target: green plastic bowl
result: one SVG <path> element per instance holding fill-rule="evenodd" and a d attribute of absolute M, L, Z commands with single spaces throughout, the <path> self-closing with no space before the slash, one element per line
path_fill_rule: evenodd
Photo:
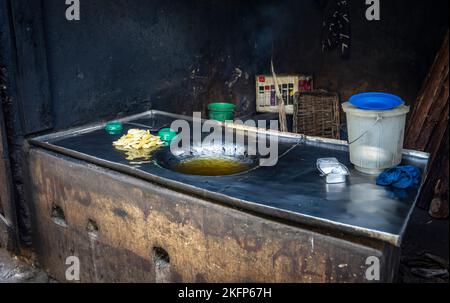
<path fill-rule="evenodd" d="M 114 135 L 121 134 L 123 131 L 123 126 L 121 122 L 117 121 L 111 121 L 106 124 L 105 129 L 109 134 Z"/>
<path fill-rule="evenodd" d="M 158 135 L 162 141 L 169 142 L 170 142 L 176 137 L 177 133 L 173 130 L 169 128 L 163 128 L 165 129 L 161 129 L 158 133 Z"/>
<path fill-rule="evenodd" d="M 222 103 L 218 102 L 220 103 L 212 103 L 208 104 L 209 116 L 210 119 L 222 122 L 224 122 L 228 120 L 233 120 L 234 118 L 234 111 L 236 107 L 234 104 L 228 103 Z"/>

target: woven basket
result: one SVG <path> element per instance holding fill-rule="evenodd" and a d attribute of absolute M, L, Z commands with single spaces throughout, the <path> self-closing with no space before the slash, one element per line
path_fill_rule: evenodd
<path fill-rule="evenodd" d="M 337 93 L 333 93 L 322 91 L 315 91 L 311 92 L 298 93 L 295 98 L 294 104 L 293 127 L 294 132 L 310 136 L 321 137 L 335 139 L 340 139 L 340 122 L 339 97 Z"/>

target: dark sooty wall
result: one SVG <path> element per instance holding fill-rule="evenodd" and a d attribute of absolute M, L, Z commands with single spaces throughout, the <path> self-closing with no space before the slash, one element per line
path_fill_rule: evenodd
<path fill-rule="evenodd" d="M 123 114 L 138 112 L 152 108 L 189 113 L 198 106 L 193 102 L 201 92 L 204 79 L 200 73 L 207 73 L 206 57 L 208 53 L 208 39 L 209 5 L 208 1 L 158 0 L 111 0 L 81 1 L 81 21 L 68 22 L 65 18 L 66 1 L 54 0 L 45 0 L 43 9 L 48 61 L 55 127 L 62 128 Z"/>
<path fill-rule="evenodd" d="M 254 112 L 254 74 L 268 72 L 273 45 L 275 65 L 279 73 L 309 73 L 315 76 L 316 87 L 339 91 L 344 101 L 353 93 L 372 90 L 392 92 L 400 95 L 409 102 L 413 101 L 448 27 L 448 0 L 420 1 L 381 1 L 381 21 L 368 22 L 365 18 L 365 0 L 351 0 L 352 40 L 352 53 L 349 60 L 343 60 L 337 52 L 321 53 L 321 28 L 323 12 L 315 0 L 243 1 L 192 0 L 188 1 L 107 0 L 81 1 L 81 21 L 69 22 L 63 17 L 66 7 L 63 0 L 45 0 L 44 5 L 44 21 L 55 127 L 61 128 L 152 108 L 188 114 L 194 110 L 204 109 L 207 102 L 224 100 L 237 103 L 240 114 Z"/>
<path fill-rule="evenodd" d="M 233 68 L 237 67 L 249 75 L 249 82 L 243 78 L 232 91 L 224 94 L 223 85 L 218 85 L 215 91 L 217 95 L 224 95 L 231 100 L 240 101 L 242 107 L 254 108 L 255 104 L 245 105 L 254 99 L 254 74 L 269 72 L 272 44 L 275 65 L 278 73 L 305 73 L 314 75 L 316 87 L 340 92 L 342 101 L 354 93 L 368 91 L 384 91 L 399 94 L 409 103 L 413 102 L 448 28 L 448 0 L 424 1 L 392 0 L 381 0 L 381 21 L 368 22 L 365 16 L 366 6 L 364 0 L 350 0 L 350 11 L 352 26 L 352 51 L 350 59 L 344 61 L 338 52 L 321 53 L 321 39 L 323 12 L 318 3 L 325 1 L 303 0 L 264 1 L 248 0 L 246 1 L 225 1 L 220 4 L 221 18 L 215 19 L 217 32 L 214 36 L 218 39 L 218 43 L 223 42 L 216 60 L 220 64 L 215 75 L 215 81 L 224 83 L 230 78 Z"/>

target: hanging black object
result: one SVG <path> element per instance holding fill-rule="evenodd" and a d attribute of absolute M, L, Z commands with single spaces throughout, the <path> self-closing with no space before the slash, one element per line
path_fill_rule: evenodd
<path fill-rule="evenodd" d="M 351 45 L 351 24 L 349 12 L 349 0 L 332 0 L 328 1 L 320 1 L 320 6 L 325 8 L 322 31 L 322 52 L 333 50 L 339 47 L 340 49 L 342 58 L 347 59 L 350 57 Z"/>

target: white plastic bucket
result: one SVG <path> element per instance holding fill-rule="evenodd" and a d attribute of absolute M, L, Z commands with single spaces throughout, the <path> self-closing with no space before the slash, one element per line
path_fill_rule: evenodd
<path fill-rule="evenodd" d="M 404 139 L 406 116 L 410 109 L 408 106 L 403 105 L 391 110 L 384 110 L 380 111 L 359 109 L 348 103 L 344 103 L 342 106 L 347 118 L 348 137 L 350 153 L 350 160 L 357 170 L 369 174 L 379 174 L 386 169 L 401 164 Z"/>

